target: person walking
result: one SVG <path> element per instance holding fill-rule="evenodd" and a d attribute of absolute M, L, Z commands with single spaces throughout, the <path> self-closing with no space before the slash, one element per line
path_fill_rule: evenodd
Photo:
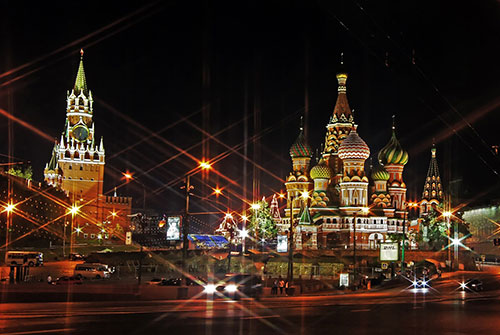
<path fill-rule="evenodd" d="M 271 291 L 271 295 L 277 295 L 278 293 L 278 281 L 276 278 L 273 282 Z"/>
<path fill-rule="evenodd" d="M 285 281 L 282 279 L 280 279 L 279 282 L 280 295 L 283 295 L 283 290 L 285 285 Z"/>
<path fill-rule="evenodd" d="M 52 278 L 50 274 L 49 274 L 47 278 L 47 282 L 50 286 L 52 283 Z"/>

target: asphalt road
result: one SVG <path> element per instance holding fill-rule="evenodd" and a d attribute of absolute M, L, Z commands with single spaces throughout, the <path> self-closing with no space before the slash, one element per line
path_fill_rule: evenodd
<path fill-rule="evenodd" d="M 400 287 L 384 290 L 345 294 L 271 298 L 266 298 L 258 302 L 250 299 L 241 301 L 222 300 L 210 301 L 203 299 L 184 301 L 87 302 L 35 303 L 18 303 L 0 304 L 0 333 L 5 335 L 70 333 L 75 334 L 234 334 L 392 334 L 500 334 L 500 325 L 497 320 L 500 312 L 500 280 L 497 268 L 489 268 L 488 272 L 478 273 L 461 272 L 435 282 L 431 289 L 424 292 Z M 458 281 L 478 277 L 484 282 L 485 290 L 480 293 L 458 291 Z"/>

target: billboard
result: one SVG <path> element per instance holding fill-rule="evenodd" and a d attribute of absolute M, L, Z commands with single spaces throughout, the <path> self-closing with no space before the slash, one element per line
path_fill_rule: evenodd
<path fill-rule="evenodd" d="M 380 261 L 397 261 L 399 257 L 399 244 L 396 242 L 388 242 L 386 243 L 380 243 Z"/>
<path fill-rule="evenodd" d="M 277 238 L 277 252 L 287 252 L 288 250 L 288 236 L 286 235 L 278 235 Z"/>
<path fill-rule="evenodd" d="M 347 273 L 340 273 L 339 282 L 339 286 L 342 287 L 342 286 L 347 287 L 349 286 L 349 274 Z"/>
<path fill-rule="evenodd" d="M 179 216 L 169 216 L 171 217 L 167 217 L 167 226 L 166 239 L 169 240 L 180 240 L 180 231 L 181 217 Z"/>

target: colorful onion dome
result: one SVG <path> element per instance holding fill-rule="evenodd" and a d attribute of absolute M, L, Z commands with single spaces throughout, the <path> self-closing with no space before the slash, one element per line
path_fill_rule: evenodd
<path fill-rule="evenodd" d="M 380 164 L 384 166 L 390 164 L 401 165 L 405 165 L 408 161 L 408 152 L 404 150 L 396 137 L 395 130 L 395 126 L 393 125 L 392 137 L 385 147 L 379 152 L 378 157 Z"/>
<path fill-rule="evenodd" d="M 370 155 L 370 150 L 368 146 L 364 141 L 357 133 L 355 125 L 349 135 L 344 139 L 339 147 L 338 155 L 342 160 L 347 159 L 362 159 L 366 160 Z"/>
<path fill-rule="evenodd" d="M 390 175 L 388 171 L 382 166 L 380 165 L 378 165 L 372 169 L 371 178 L 375 181 L 388 181 L 390 177 Z"/>
<path fill-rule="evenodd" d="M 328 179 L 332 178 L 333 174 L 331 168 L 327 166 L 326 162 L 322 159 L 320 159 L 319 163 L 310 170 L 310 175 L 312 179 Z"/>
<path fill-rule="evenodd" d="M 303 129 L 301 126 L 299 135 L 296 140 L 294 144 L 291 146 L 290 151 L 290 156 L 293 158 L 308 157 L 312 157 L 313 153 L 312 149 L 311 148 L 308 144 L 303 133 Z"/>

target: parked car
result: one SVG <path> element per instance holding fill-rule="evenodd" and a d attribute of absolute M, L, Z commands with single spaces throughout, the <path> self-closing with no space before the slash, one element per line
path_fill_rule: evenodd
<path fill-rule="evenodd" d="M 80 254 L 76 253 L 72 253 L 69 255 L 69 259 L 72 261 L 74 261 L 85 260 L 84 256 Z"/>
<path fill-rule="evenodd" d="M 54 284 L 57 285 L 80 285 L 83 283 L 81 279 L 81 278 L 73 276 L 69 277 L 70 276 L 64 276 L 57 278 L 57 279 Z"/>
<path fill-rule="evenodd" d="M 103 264 L 93 263 L 84 263 L 75 265 L 74 275 L 75 277 L 91 279 L 99 279 L 110 278 L 111 272 L 107 265 Z"/>
<path fill-rule="evenodd" d="M 164 286 L 181 286 L 182 284 L 182 278 L 171 278 L 169 279 L 164 279 L 157 285 Z"/>
<path fill-rule="evenodd" d="M 148 283 L 150 285 L 160 285 L 165 278 L 155 278 L 151 279 Z"/>

